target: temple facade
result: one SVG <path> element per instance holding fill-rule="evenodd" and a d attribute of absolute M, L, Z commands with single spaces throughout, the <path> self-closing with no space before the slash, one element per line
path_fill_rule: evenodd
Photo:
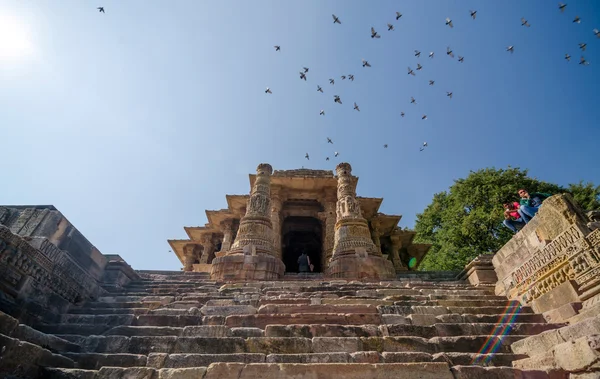
<path fill-rule="evenodd" d="M 227 209 L 205 211 L 208 221 L 204 226 L 184 227 L 189 239 L 167 240 L 182 264 L 184 271 L 211 272 L 214 278 L 257 279 L 277 279 L 286 272 L 298 272 L 297 258 L 304 250 L 314 266 L 313 272 L 321 272 L 331 277 L 382 278 L 394 276 L 398 272 L 415 269 L 430 248 L 429 244 L 413 244 L 414 231 L 400 229 L 397 225 L 402 216 L 384 214 L 378 211 L 383 199 L 356 196 L 357 177 L 352 175 L 349 163 L 340 163 L 336 168 L 336 172 L 306 169 L 273 171 L 269 164 L 259 164 L 256 174 L 249 175 L 251 191 L 249 195 L 226 195 Z"/>

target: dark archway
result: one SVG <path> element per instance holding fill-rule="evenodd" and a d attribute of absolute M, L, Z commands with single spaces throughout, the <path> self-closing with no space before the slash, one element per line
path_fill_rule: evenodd
<path fill-rule="evenodd" d="M 282 260 L 286 267 L 286 272 L 298 272 L 298 265 L 297 261 L 303 250 L 307 252 L 311 262 L 314 266 L 314 272 L 322 272 L 321 262 L 322 256 L 322 228 L 321 223 L 318 219 L 311 217 L 304 217 L 290 216 L 284 220 L 282 227 L 283 242 L 282 243 Z"/>

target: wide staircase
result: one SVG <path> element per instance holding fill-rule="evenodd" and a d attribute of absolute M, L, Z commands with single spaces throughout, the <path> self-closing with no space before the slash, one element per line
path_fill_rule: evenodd
<path fill-rule="evenodd" d="M 113 379 L 254 378 L 381 378 L 440 379 L 447 378 L 526 379 L 559 378 L 558 374 L 541 371 L 522 371 L 511 367 L 512 361 L 528 357 L 511 353 L 510 343 L 564 325 L 546 323 L 542 315 L 534 314 L 531 309 L 493 294 L 493 287 L 471 285 L 445 278 L 423 278 L 413 274 L 392 281 L 366 282 L 292 276 L 279 281 L 223 284 L 212 281 L 203 273 L 171 273 L 167 274 L 146 274 L 144 280 L 131 283 L 126 288 L 106 288 L 110 295 L 71 309 L 55 324 L 34 325 L 36 330 L 52 335 L 44 347 L 62 358 L 53 360 L 55 367 L 43 368 L 43 376 L 49 378 Z"/>

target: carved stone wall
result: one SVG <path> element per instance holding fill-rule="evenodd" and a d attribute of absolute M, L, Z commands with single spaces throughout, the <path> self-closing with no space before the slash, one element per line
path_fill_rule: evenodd
<path fill-rule="evenodd" d="M 525 304 L 531 304 L 536 311 L 544 312 L 571 302 L 583 301 L 600 293 L 600 230 L 591 231 L 586 225 L 588 221 L 569 194 L 553 196 L 544 201 L 537 215 L 494 256 L 493 263 L 499 280 L 496 286 L 496 292 L 518 300 Z"/>
<path fill-rule="evenodd" d="M 12 233 L 10 229 L 0 225 L 0 295 L 1 299 L 0 304 L 1 310 L 16 317 L 28 317 L 32 315 L 42 318 L 49 318 L 63 311 L 71 303 L 77 303 L 90 298 L 95 298 L 105 292 L 91 276 L 75 262 L 67 252 L 59 249 L 46 238 L 34 237 L 22 237 Z"/>

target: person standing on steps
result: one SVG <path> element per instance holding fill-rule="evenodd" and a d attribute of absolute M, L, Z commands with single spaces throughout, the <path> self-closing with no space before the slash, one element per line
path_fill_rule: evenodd
<path fill-rule="evenodd" d="M 298 264 L 299 272 L 301 273 L 310 272 L 310 265 L 311 267 L 310 259 L 307 254 L 305 250 L 303 250 L 302 253 L 298 259 Z"/>
<path fill-rule="evenodd" d="M 527 189 L 522 188 L 517 191 L 520 197 L 520 206 L 518 212 L 524 222 L 527 223 L 533 218 L 538 211 L 543 201 L 547 198 L 551 196 L 551 194 L 545 193 L 529 193 Z"/>

